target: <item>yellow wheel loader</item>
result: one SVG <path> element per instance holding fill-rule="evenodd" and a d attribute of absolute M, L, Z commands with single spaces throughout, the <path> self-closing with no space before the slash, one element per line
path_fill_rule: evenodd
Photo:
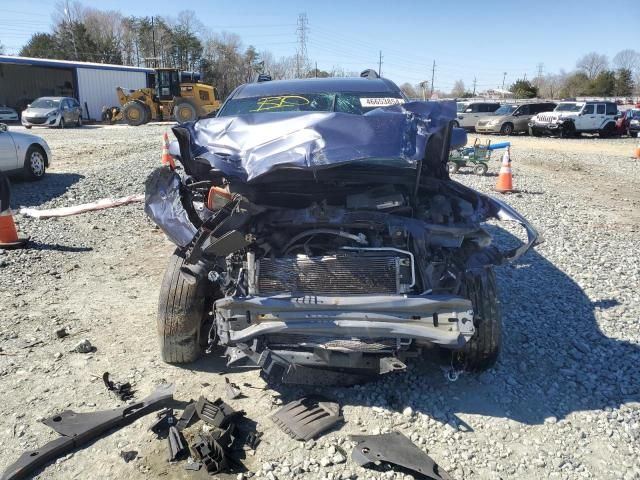
<path fill-rule="evenodd" d="M 182 73 L 175 69 L 156 69 L 155 88 L 143 88 L 126 92 L 123 88 L 117 86 L 116 90 L 121 107 L 103 108 L 103 121 L 110 123 L 123 119 L 130 125 L 137 126 L 153 121 L 169 120 L 173 118 L 180 123 L 194 121 L 198 118 L 209 114 L 219 109 L 221 103 L 216 89 L 209 85 L 198 82 L 194 75 L 185 78 L 188 74 Z"/>

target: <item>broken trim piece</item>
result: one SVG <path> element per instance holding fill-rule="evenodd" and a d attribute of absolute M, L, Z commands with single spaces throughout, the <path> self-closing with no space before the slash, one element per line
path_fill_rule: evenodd
<path fill-rule="evenodd" d="M 274 413 L 271 417 L 275 424 L 291 437 L 297 440 L 307 441 L 316 437 L 343 419 L 340 413 L 340 408 L 339 404 L 327 401 L 318 397 L 306 397 L 289 403 Z"/>
<path fill-rule="evenodd" d="M 174 386 L 170 384 L 162 384 L 151 394 L 139 402 L 113 410 L 95 412 L 79 413 L 68 410 L 43 421 L 43 423 L 62 435 L 38 449 L 25 452 L 11 465 L 4 472 L 0 480 L 16 480 L 26 478 L 35 470 L 49 462 L 98 437 L 110 429 L 126 425 L 138 418 L 160 407 L 168 401 L 173 399 Z"/>
<path fill-rule="evenodd" d="M 436 480 L 453 480 L 451 476 L 443 470 L 425 453 L 409 440 L 406 436 L 399 432 L 392 432 L 381 435 L 352 435 L 351 439 L 358 443 L 352 451 L 351 459 L 360 466 L 365 466 L 372 463 L 385 462 L 399 466 L 419 474 L 428 476 Z"/>

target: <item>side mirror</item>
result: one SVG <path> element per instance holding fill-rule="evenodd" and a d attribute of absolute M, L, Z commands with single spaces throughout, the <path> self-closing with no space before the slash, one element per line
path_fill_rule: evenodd
<path fill-rule="evenodd" d="M 8 130 L 8 126 L 6 124 L 2 123 L 0 123 L 0 133 L 5 132 Z"/>
<path fill-rule="evenodd" d="M 469 108 L 465 110 L 464 113 L 470 113 L 472 112 L 472 108 Z"/>

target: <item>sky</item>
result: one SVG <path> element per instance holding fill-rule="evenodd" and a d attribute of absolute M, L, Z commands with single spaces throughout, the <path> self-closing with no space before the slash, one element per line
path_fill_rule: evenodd
<path fill-rule="evenodd" d="M 430 81 L 435 60 L 434 87 L 446 92 L 451 90 L 456 80 L 463 80 L 468 91 L 472 89 L 475 78 L 478 91 L 502 86 L 504 74 L 506 88 L 518 78 L 534 78 L 541 67 L 543 73 L 556 73 L 562 69 L 572 71 L 581 56 L 593 50 L 611 57 L 624 48 L 640 49 L 640 0 L 619 0 L 610 3 L 599 0 L 474 1 L 460 0 L 456 2 L 407 0 L 310 0 L 201 0 L 197 2 L 179 2 L 167 0 L 85 0 L 84 5 L 120 11 L 124 15 L 147 15 L 176 16 L 180 10 L 193 9 L 203 24 L 214 32 L 228 31 L 239 34 L 245 45 L 254 45 L 259 50 L 269 50 L 277 57 L 294 55 L 297 47 L 296 31 L 299 14 L 307 15 L 307 57 L 323 71 L 339 65 L 346 71 L 358 72 L 368 68 L 378 69 L 379 57 L 382 51 L 382 75 L 398 83 Z M 35 31 L 50 31 L 52 13 L 57 0 L 2 0 L 0 11 L 0 40 L 8 53 L 15 54 Z"/>

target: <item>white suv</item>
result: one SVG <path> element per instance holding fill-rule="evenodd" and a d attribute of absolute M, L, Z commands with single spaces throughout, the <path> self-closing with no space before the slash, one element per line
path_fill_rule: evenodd
<path fill-rule="evenodd" d="M 544 134 L 556 134 L 562 137 L 572 137 L 584 133 L 598 133 L 602 137 L 608 137 L 614 135 L 616 131 L 615 122 L 618 115 L 617 105 L 613 102 L 597 101 L 589 101 L 585 102 L 560 102 L 552 112 L 544 112 L 533 117 L 529 123 L 529 134 L 535 136 L 540 136 Z"/>

